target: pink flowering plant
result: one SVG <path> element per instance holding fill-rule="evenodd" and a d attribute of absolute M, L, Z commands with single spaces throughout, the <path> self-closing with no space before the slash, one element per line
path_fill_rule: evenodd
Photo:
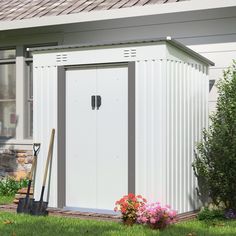
<path fill-rule="evenodd" d="M 122 215 L 123 222 L 126 224 L 131 225 L 136 222 L 137 218 L 137 213 L 142 206 L 146 203 L 146 199 L 144 198 L 140 195 L 134 195 L 133 193 L 129 193 L 128 195 L 123 196 L 120 200 L 116 201 L 114 211 L 120 211 Z"/>
<path fill-rule="evenodd" d="M 138 215 L 137 219 L 138 223 L 143 224 L 149 225 L 151 228 L 156 229 L 162 229 L 166 228 L 170 224 L 175 222 L 176 215 L 176 211 L 172 210 L 171 210 L 170 206 L 167 205 L 164 207 L 163 208 L 159 202 L 157 202 L 155 203 L 146 204 L 140 207 L 138 212 L 137 215 Z"/>

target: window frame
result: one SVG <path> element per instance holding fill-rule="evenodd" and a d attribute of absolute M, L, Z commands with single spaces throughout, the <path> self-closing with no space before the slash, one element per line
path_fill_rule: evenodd
<path fill-rule="evenodd" d="M 33 91 L 32 93 L 32 97 L 30 97 L 30 78 L 30 74 L 28 70 L 28 66 L 31 66 L 28 64 L 32 63 L 33 65 L 33 58 L 25 58 L 25 72 L 26 90 L 26 104 L 25 111 L 26 115 L 25 120 L 25 135 L 24 135 L 26 139 L 32 139 L 33 137 L 33 132 L 31 136 L 31 127 L 30 118 L 31 120 L 30 113 L 30 103 L 33 103 Z"/>
<path fill-rule="evenodd" d="M 33 138 L 29 135 L 30 127 L 30 122 L 29 124 L 30 116 L 29 118 L 30 111 L 28 107 L 28 103 L 33 101 L 33 98 L 29 97 L 30 92 L 29 83 L 29 79 L 27 75 L 27 63 L 33 63 L 33 57 L 30 56 L 27 51 L 27 48 L 34 47 L 57 46 L 58 42 L 56 40 L 53 42 L 47 42 L 28 44 L 24 44 L 7 46 L 1 47 L 0 45 L 0 50 L 16 49 L 16 56 L 14 59 L 8 58 L 10 59 L 0 59 L 0 64 L 12 63 L 16 65 L 16 99 L 15 97 L 16 105 L 16 113 L 17 119 L 16 134 L 14 138 L 8 138 L 0 135 L 0 145 L 31 145 Z"/>
<path fill-rule="evenodd" d="M 15 64 L 15 84 L 17 79 L 16 68 L 16 47 L 12 46 L 13 47 L 0 47 L 0 49 L 1 51 L 6 50 L 15 50 L 15 58 L 8 58 L 0 59 L 0 65 L 6 65 Z M 16 103 L 17 98 L 16 94 L 17 92 L 16 90 L 15 93 L 15 99 L 10 98 L 8 99 L 0 99 L 0 102 L 15 102 L 15 114 L 17 118 Z M 13 137 L 1 136 L 0 134 L 0 141 L 10 140 L 14 140 L 16 138 L 16 134 L 15 137 Z M 17 131 L 17 127 L 16 125 L 15 132 L 16 133 Z M 17 88 L 15 89 L 17 90 Z M 16 87 L 16 84 L 15 85 Z"/>

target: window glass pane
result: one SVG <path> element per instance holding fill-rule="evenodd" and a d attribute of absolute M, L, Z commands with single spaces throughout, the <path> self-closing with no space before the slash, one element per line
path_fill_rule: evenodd
<path fill-rule="evenodd" d="M 6 50 L 0 50 L 0 59 L 12 59 L 16 58 L 16 50 L 14 49 L 8 49 Z"/>
<path fill-rule="evenodd" d="M 29 109 L 28 107 L 29 113 L 29 120 L 28 129 L 29 135 L 27 136 L 32 137 L 33 135 L 33 103 L 31 100 L 29 103 Z"/>
<path fill-rule="evenodd" d="M 27 62 L 26 66 L 27 68 L 27 75 L 28 91 L 27 100 L 28 104 L 27 115 L 28 116 L 27 123 L 27 138 L 32 138 L 33 132 L 33 63 L 31 62 Z"/>
<path fill-rule="evenodd" d="M 0 102 L 0 136 L 10 138 L 15 137 L 16 129 L 16 125 L 17 121 L 16 116 L 16 105 L 15 101 L 11 101 L 13 102 Z"/>
<path fill-rule="evenodd" d="M 16 93 L 16 71 L 15 64 L 4 64 L 0 65 L 0 100 L 3 99 L 15 99 Z"/>

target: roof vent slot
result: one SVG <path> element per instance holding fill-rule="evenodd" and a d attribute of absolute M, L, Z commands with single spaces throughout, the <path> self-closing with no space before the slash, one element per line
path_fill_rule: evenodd
<path fill-rule="evenodd" d="M 59 62 L 57 63 L 62 62 L 66 62 L 68 59 L 68 55 L 66 54 L 57 54 L 56 57 L 56 62 Z"/>
<path fill-rule="evenodd" d="M 136 49 L 124 49 L 123 54 L 124 52 L 124 58 L 132 58 L 136 57 Z"/>
<path fill-rule="evenodd" d="M 136 49 L 131 49 L 131 57 L 136 57 Z"/>
<path fill-rule="evenodd" d="M 129 58 L 130 56 L 130 50 L 128 49 L 124 49 L 124 56 L 125 58 Z"/>
<path fill-rule="evenodd" d="M 65 61 L 63 62 L 67 61 L 67 56 L 68 58 L 67 54 L 62 54 L 62 61 Z"/>

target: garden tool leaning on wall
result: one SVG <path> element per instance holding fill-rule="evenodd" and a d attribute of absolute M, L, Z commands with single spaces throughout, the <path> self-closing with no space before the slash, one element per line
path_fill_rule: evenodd
<path fill-rule="evenodd" d="M 48 173 L 49 167 L 51 163 L 53 154 L 53 148 L 55 132 L 55 129 L 52 129 L 50 141 L 48 153 L 45 169 L 43 180 L 43 182 L 40 199 L 39 201 L 34 201 L 33 204 L 31 212 L 32 216 L 33 215 L 41 216 L 49 214 L 48 213 L 47 209 L 48 205 L 48 202 L 44 202 L 43 200 L 45 189 L 46 182 Z"/>
<path fill-rule="evenodd" d="M 33 158 L 31 170 L 29 174 L 28 183 L 27 191 L 26 196 L 25 198 L 20 198 L 18 204 L 17 209 L 17 213 L 30 213 L 33 205 L 34 199 L 30 198 L 30 193 L 33 177 L 35 174 L 37 163 L 37 157 L 39 152 L 40 146 L 40 144 L 38 143 L 34 143 L 33 146 L 34 155 Z"/>

